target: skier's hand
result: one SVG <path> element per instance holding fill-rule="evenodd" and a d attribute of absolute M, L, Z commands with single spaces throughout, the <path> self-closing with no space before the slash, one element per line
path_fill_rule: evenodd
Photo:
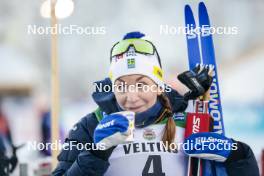
<path fill-rule="evenodd" d="M 129 119 L 128 115 L 132 116 L 130 114 L 134 112 L 129 113 L 128 114 L 126 110 L 126 113 L 122 112 L 114 113 L 115 114 L 106 115 L 100 122 L 96 128 L 94 132 L 94 142 L 99 145 L 104 146 L 104 149 L 108 149 L 119 144 L 125 143 L 130 134 L 132 133 L 131 128 L 129 128 Z"/>
<path fill-rule="evenodd" d="M 212 160 L 220 162 L 223 162 L 227 160 L 230 155 L 232 151 L 234 151 L 238 149 L 238 144 L 231 139 L 230 139 L 222 135 L 216 133 L 208 132 L 205 132 L 201 133 L 196 133 L 191 135 L 187 138 L 185 140 L 183 149 L 186 154 L 192 157 L 195 157 L 203 159 Z"/>
<path fill-rule="evenodd" d="M 211 69 L 213 69 L 208 66 L 197 65 L 193 70 L 186 71 L 178 75 L 178 77 L 179 81 L 180 81 L 190 89 L 184 96 L 185 100 L 195 99 L 202 95 L 210 88 L 212 81 L 212 77 L 208 74 Z"/>

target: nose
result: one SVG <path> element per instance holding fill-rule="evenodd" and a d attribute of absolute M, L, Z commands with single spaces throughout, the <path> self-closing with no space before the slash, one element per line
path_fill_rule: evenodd
<path fill-rule="evenodd" d="M 139 99 L 138 93 L 133 91 L 129 91 L 131 92 L 127 92 L 126 97 L 126 101 L 129 103 L 134 103 L 138 101 Z"/>

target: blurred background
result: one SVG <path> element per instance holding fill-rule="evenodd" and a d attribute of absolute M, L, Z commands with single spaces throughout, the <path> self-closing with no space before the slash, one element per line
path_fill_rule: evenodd
<path fill-rule="evenodd" d="M 107 77 L 108 71 L 110 50 L 114 43 L 122 39 L 123 35 L 128 32 L 138 30 L 146 34 L 149 40 L 153 41 L 159 52 L 167 80 L 174 82 L 181 92 L 181 86 L 177 81 L 177 74 L 188 69 L 187 51 L 185 35 L 182 33 L 178 34 L 161 32 L 161 26 L 166 26 L 170 28 L 184 27 L 184 4 L 190 4 L 196 15 L 198 11 L 198 1 L 184 0 L 179 1 L 139 0 L 94 1 L 88 0 L 60 0 L 60 2 L 70 1 L 74 3 L 74 8 L 72 14 L 66 18 L 59 19 L 58 23 L 64 26 L 76 25 L 84 28 L 88 27 L 91 34 L 58 34 L 58 46 L 60 74 L 60 132 L 62 141 L 67 134 L 69 129 L 82 117 L 96 108 L 91 96 L 94 89 L 93 82 Z M 50 139 L 47 133 L 50 128 L 49 112 L 51 100 L 50 96 L 51 90 L 51 34 L 34 34 L 29 32 L 29 28 L 35 26 L 44 28 L 50 26 L 50 19 L 42 16 L 40 12 L 44 0 L 33 1 L 5 0 L 0 2 L 0 132 L 6 147 L 11 144 L 18 145 L 32 141 L 46 141 Z M 212 26 L 237 27 L 237 34 L 214 35 L 215 52 L 217 61 L 226 135 L 249 144 L 252 148 L 260 166 L 261 160 L 261 154 L 264 147 L 264 83 L 263 79 L 264 71 L 264 1 L 260 0 L 243 1 L 233 0 L 204 1 L 208 10 Z M 17 151 L 19 163 L 29 163 L 33 160 L 45 160 L 49 156 L 49 152 L 30 151 L 23 147 Z M 27 166 L 37 174 L 36 168 L 40 167 L 37 161 Z M 12 174 L 18 176 L 18 169 Z M 12 153 L 11 149 L 7 147 L 7 152 Z"/>

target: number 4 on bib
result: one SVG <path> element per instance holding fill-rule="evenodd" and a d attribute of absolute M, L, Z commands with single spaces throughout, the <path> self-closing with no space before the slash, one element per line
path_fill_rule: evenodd
<path fill-rule="evenodd" d="M 142 176 L 165 176 L 165 174 L 162 170 L 162 166 L 161 157 L 160 155 L 150 155 L 147 160 L 143 170 L 142 172 Z"/>

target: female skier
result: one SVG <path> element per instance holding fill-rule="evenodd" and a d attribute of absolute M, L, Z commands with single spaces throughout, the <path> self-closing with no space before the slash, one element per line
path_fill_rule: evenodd
<path fill-rule="evenodd" d="M 205 67 L 201 72 L 189 71 L 180 74 L 184 84 L 191 89 L 183 96 L 179 95 L 176 91 L 163 83 L 163 73 L 160 58 L 154 45 L 149 41 L 143 39 L 144 34 L 137 32 L 132 32 L 125 35 L 124 38 L 113 46 L 110 57 L 111 63 L 109 74 L 109 78 L 95 83 L 99 86 L 112 86 L 112 91 L 104 92 L 97 89 L 93 94 L 93 98 L 99 107 L 95 111 L 82 118 L 74 127 L 70 132 L 68 137 L 65 141 L 65 145 L 71 146 L 71 148 L 64 148 L 58 157 L 59 162 L 56 169 L 52 172 L 54 176 L 64 175 L 71 176 L 122 176 L 126 175 L 131 176 L 173 176 L 177 175 L 182 176 L 187 175 L 187 161 L 188 155 L 223 163 L 227 174 L 230 175 L 259 175 L 257 164 L 254 155 L 249 146 L 245 144 L 214 133 L 204 133 L 192 135 L 186 140 L 195 141 L 199 138 L 204 137 L 209 137 L 214 145 L 225 144 L 232 146 L 236 146 L 235 150 L 231 148 L 209 150 L 208 147 L 198 150 L 190 148 L 184 150 L 176 145 L 184 142 L 185 121 L 187 101 L 191 99 L 195 99 L 209 89 L 212 79 L 208 74 L 208 70 Z M 132 133 L 129 123 L 129 113 L 126 111 L 135 112 L 135 128 Z M 87 144 L 96 144 L 101 147 L 81 148 L 77 146 Z M 131 142 L 131 132 L 134 136 Z"/>

